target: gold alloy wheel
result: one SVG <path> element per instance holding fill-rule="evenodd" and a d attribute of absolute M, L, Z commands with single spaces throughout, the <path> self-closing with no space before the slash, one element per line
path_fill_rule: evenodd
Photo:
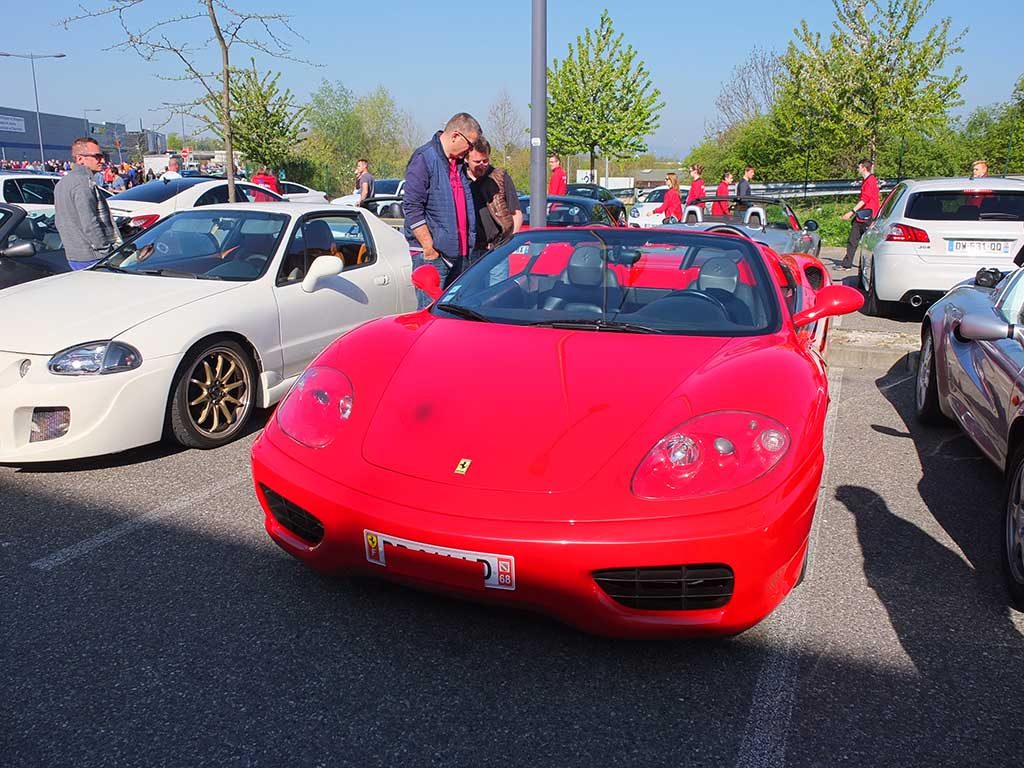
<path fill-rule="evenodd" d="M 188 373 L 188 384 L 186 392 L 189 418 L 194 429 L 205 437 L 217 440 L 222 440 L 233 434 L 244 422 L 251 405 L 251 376 L 249 367 L 236 351 L 228 347 L 218 346 L 210 349 L 197 359 Z"/>

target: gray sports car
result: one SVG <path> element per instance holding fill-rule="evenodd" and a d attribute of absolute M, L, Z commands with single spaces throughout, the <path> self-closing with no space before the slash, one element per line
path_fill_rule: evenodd
<path fill-rule="evenodd" d="M 1004 275 L 996 270 L 981 270 L 973 281 L 961 283 L 929 308 L 923 321 L 915 401 L 918 420 L 928 425 L 953 420 L 1001 470 L 1005 470 L 1002 561 L 1013 606 L 1024 611 L 1024 420 L 1024 324 L 1020 324 L 1024 307 L 1024 268 Z"/>
<path fill-rule="evenodd" d="M 752 239 L 764 243 L 779 253 L 804 253 L 819 256 L 821 244 L 816 220 L 809 219 L 801 225 L 793 209 L 782 198 L 762 197 L 729 197 L 709 196 L 698 200 L 683 209 L 683 223 L 666 226 L 713 231 L 738 229 Z"/>

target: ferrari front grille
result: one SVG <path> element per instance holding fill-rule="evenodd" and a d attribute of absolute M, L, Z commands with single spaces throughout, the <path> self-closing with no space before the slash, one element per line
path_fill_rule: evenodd
<path fill-rule="evenodd" d="M 627 568 L 595 571 L 593 577 L 602 590 L 617 602 L 628 607 L 645 610 L 689 610 L 712 609 L 724 606 L 733 594 L 734 577 L 732 569 L 723 564 L 701 564 Z"/>
<path fill-rule="evenodd" d="M 261 484 L 260 486 L 271 512 L 276 520 L 286 529 L 313 545 L 319 544 L 324 536 L 324 529 L 322 524 L 315 516 Z"/>

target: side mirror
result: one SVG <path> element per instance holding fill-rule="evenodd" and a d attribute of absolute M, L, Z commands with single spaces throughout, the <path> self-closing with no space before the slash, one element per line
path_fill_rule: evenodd
<path fill-rule="evenodd" d="M 856 220 L 866 224 L 870 222 L 874 218 L 872 209 L 862 208 L 856 212 Z"/>
<path fill-rule="evenodd" d="M 829 285 L 817 293 L 815 304 L 811 307 L 800 312 L 793 316 L 793 324 L 798 328 L 811 324 L 825 317 L 835 316 L 852 313 L 860 309 L 864 303 L 864 298 L 860 291 L 851 287 L 840 285 Z"/>
<path fill-rule="evenodd" d="M 412 274 L 412 282 L 415 287 L 421 290 L 428 295 L 431 299 L 436 301 L 443 293 L 440 283 L 440 275 L 436 268 L 429 264 L 425 264 L 415 269 Z"/>
<path fill-rule="evenodd" d="M 675 224 L 680 221 L 674 216 L 667 216 L 662 221 L 663 224 Z"/>
<path fill-rule="evenodd" d="M 813 232 L 819 229 L 819 224 L 816 220 L 812 219 L 808 219 L 804 225 L 804 229 L 809 232 Z"/>
<path fill-rule="evenodd" d="M 996 340 L 1014 337 L 1015 326 L 1006 322 L 996 315 L 988 313 L 968 313 L 963 316 L 957 329 L 958 335 L 965 339 L 978 341 L 985 340 Z"/>
<path fill-rule="evenodd" d="M 324 255 L 315 258 L 309 268 L 309 269 L 302 282 L 302 290 L 307 293 L 311 293 L 315 291 L 318 283 L 325 278 L 340 274 L 344 267 L 343 261 L 338 256 L 332 256 Z"/>
<path fill-rule="evenodd" d="M 37 251 L 37 247 L 35 241 L 21 240 L 17 240 L 15 243 L 0 251 L 0 256 L 12 258 L 21 258 L 33 256 Z"/>

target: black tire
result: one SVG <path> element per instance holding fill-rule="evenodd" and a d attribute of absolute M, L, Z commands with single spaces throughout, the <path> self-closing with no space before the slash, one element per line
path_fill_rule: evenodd
<path fill-rule="evenodd" d="M 933 337 L 929 324 L 923 330 L 921 350 L 919 355 L 917 373 L 915 379 L 915 411 L 917 419 L 920 423 L 927 425 L 941 425 L 947 421 L 940 408 L 935 367 L 936 362 Z"/>
<path fill-rule="evenodd" d="M 891 312 L 892 306 L 892 302 L 883 301 L 878 298 L 875 282 L 874 265 L 872 265 L 872 269 L 869 275 L 867 292 L 864 308 L 865 313 L 872 316 L 883 317 Z"/>
<path fill-rule="evenodd" d="M 1024 611 L 1024 503 L 1022 503 L 1022 484 L 1024 484 L 1024 443 L 1016 451 L 1006 478 L 1003 502 L 1004 513 L 1001 517 L 1002 526 L 1001 543 L 1001 557 L 1005 579 L 1012 606 L 1018 610 Z"/>
<path fill-rule="evenodd" d="M 171 392 L 167 421 L 168 436 L 184 447 L 206 449 L 218 447 L 232 441 L 242 433 L 255 407 L 256 387 L 256 372 L 250 354 L 237 342 L 225 339 L 212 339 L 197 346 L 190 351 L 180 367 Z"/>

